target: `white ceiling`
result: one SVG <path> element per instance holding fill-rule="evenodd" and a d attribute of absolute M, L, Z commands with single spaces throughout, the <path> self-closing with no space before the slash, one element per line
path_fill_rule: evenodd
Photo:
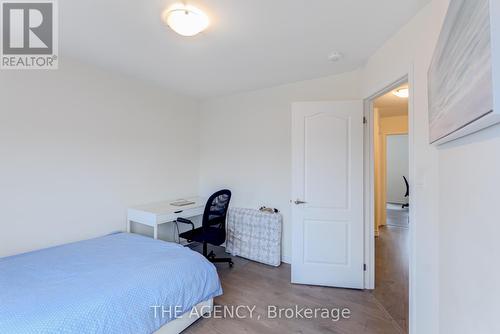
<path fill-rule="evenodd" d="M 162 23 L 160 17 L 162 10 L 177 1 L 165 0 L 59 0 L 60 16 L 60 41 L 61 55 L 79 59 L 100 66 L 123 72 L 136 77 L 157 82 L 172 91 L 200 98 L 222 95 L 330 75 L 353 70 L 362 65 L 367 58 L 426 4 L 429 0 L 190 0 L 186 2 L 204 9 L 213 21 L 207 31 L 197 36 L 189 38 L 178 36 Z M 339 63 L 328 62 L 328 55 L 335 50 L 341 51 L 345 56 Z"/>

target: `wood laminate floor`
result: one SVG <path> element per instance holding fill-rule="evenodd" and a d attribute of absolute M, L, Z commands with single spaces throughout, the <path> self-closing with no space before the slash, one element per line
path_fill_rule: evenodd
<path fill-rule="evenodd" d="M 376 240 L 376 277 L 375 288 L 372 292 L 373 295 L 387 311 L 400 327 L 404 333 L 408 333 L 408 317 L 409 261 L 408 210 L 396 210 L 388 209 L 387 215 L 388 219 L 388 225 L 379 228 L 380 235 Z"/>
<path fill-rule="evenodd" d="M 402 334 L 401 327 L 391 316 L 372 292 L 355 290 L 299 285 L 290 284 L 291 265 L 283 264 L 277 268 L 268 266 L 236 257 L 234 267 L 230 269 L 227 264 L 217 264 L 218 269 L 224 292 L 222 296 L 214 299 L 216 305 L 236 306 L 241 305 L 256 306 L 255 312 L 262 317 L 239 319 L 230 317 L 201 319 L 186 329 L 184 333 L 196 334 L 201 333 L 205 334 L 272 333 L 312 333 L 363 334 Z M 266 315 L 268 305 L 277 305 L 283 307 L 292 307 L 296 305 L 317 308 L 348 308 L 352 315 L 350 319 L 335 322 L 330 319 L 268 319 Z M 219 249 L 215 252 L 223 256 L 228 256 Z"/>

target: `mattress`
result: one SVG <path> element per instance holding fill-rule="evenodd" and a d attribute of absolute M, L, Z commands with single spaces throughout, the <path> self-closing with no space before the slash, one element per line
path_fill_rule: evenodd
<path fill-rule="evenodd" d="M 258 210 L 242 208 L 230 208 L 228 213 L 227 228 L 226 251 L 233 255 L 242 257 L 273 266 L 279 266 L 281 263 L 281 248 L 282 218 L 281 214 L 262 212 Z"/>
<path fill-rule="evenodd" d="M 128 233 L 119 233 L 0 259 L 0 334 L 13 333 L 153 333 L 166 323 L 188 311 L 196 304 L 222 294 L 221 286 L 215 267 L 200 254 L 179 245 Z"/>

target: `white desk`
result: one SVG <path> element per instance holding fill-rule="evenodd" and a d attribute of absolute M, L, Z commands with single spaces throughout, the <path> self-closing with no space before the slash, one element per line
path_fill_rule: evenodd
<path fill-rule="evenodd" d="M 188 218 L 198 216 L 203 214 L 204 208 L 206 203 L 206 199 L 201 197 L 190 197 L 185 199 L 196 203 L 184 206 L 174 206 L 170 204 L 176 200 L 165 201 L 136 206 L 135 206 L 128 209 L 127 222 L 127 231 L 130 232 L 132 223 L 137 223 L 153 227 L 153 233 L 154 239 L 158 239 L 158 225 L 174 221 L 177 217 Z"/>

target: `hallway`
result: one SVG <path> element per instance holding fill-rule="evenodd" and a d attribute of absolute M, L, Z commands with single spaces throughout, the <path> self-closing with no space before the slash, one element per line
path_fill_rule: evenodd
<path fill-rule="evenodd" d="M 387 211 L 387 225 L 380 227 L 380 234 L 376 241 L 376 286 L 373 295 L 387 311 L 390 315 L 401 328 L 403 333 L 408 333 L 408 295 L 409 277 L 408 272 L 409 258 L 408 245 L 409 241 L 408 232 L 408 209 L 403 209 L 399 206 L 393 206 L 389 205 Z"/>

